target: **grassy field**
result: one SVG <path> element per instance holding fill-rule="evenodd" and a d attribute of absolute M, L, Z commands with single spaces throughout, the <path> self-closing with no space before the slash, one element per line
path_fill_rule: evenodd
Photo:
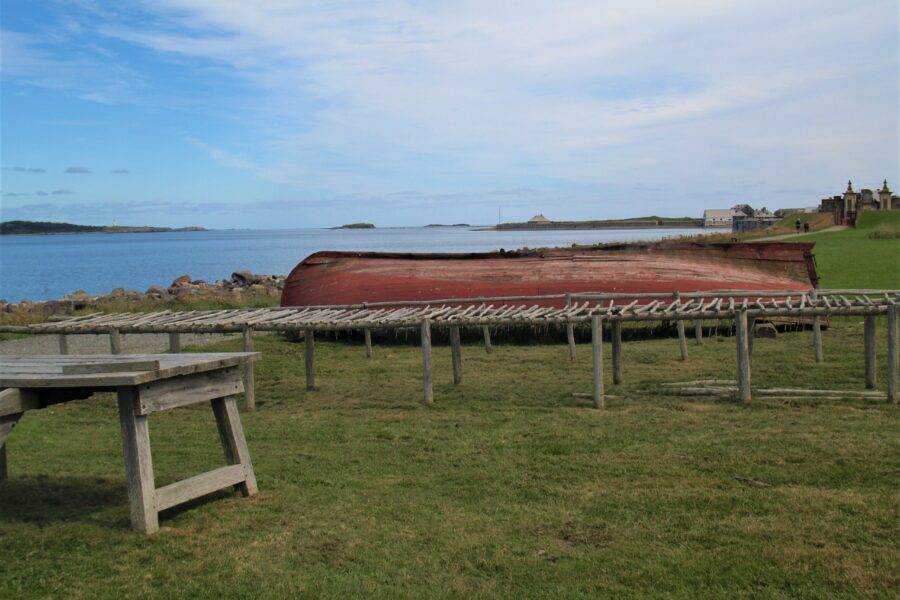
<path fill-rule="evenodd" d="M 810 399 L 805 401 L 756 400 L 747 407 L 729 400 L 687 399 L 665 394 L 659 382 L 734 376 L 734 338 L 721 336 L 691 347 L 688 362 L 680 362 L 675 339 L 625 342 L 625 384 L 608 387 L 608 411 L 595 411 L 577 394 L 590 392 L 590 350 L 581 344 L 573 364 L 564 344 L 534 346 L 497 345 L 490 356 L 474 341 L 464 346 L 465 379 L 459 387 L 451 384 L 449 348 L 435 348 L 435 406 L 421 407 L 420 354 L 416 346 L 376 345 L 375 358 L 366 361 L 361 344 L 318 342 L 316 393 L 303 391 L 302 346 L 274 336 L 259 336 L 257 346 L 265 355 L 257 370 L 257 412 L 242 415 L 261 490 L 249 500 L 224 492 L 164 514 L 161 533 L 148 539 L 130 531 L 115 400 L 107 395 L 27 414 L 9 441 L 11 479 L 0 486 L 0 598 L 188 597 L 598 597 L 896 597 L 900 559 L 900 408 L 875 401 Z M 754 384 L 859 389 L 863 378 L 861 322 L 842 321 L 825 332 L 826 363 L 813 362 L 807 331 L 756 340 Z M 199 406 L 150 417 L 158 486 L 222 463 L 212 412 Z M 883 385 L 884 334 L 879 324 L 879 383 Z M 238 349 L 227 343 L 208 350 Z"/>
<path fill-rule="evenodd" d="M 877 237 L 881 232 L 900 231 L 900 211 L 883 212 L 864 212 L 860 214 L 856 227 L 844 231 L 820 233 L 802 237 L 799 241 L 815 242 L 814 254 L 816 259 L 822 287 L 838 287 L 884 289 L 900 289 L 900 239 L 888 237 Z"/>

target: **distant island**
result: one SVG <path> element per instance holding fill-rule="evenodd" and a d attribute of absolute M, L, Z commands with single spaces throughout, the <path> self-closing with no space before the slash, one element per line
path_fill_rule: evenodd
<path fill-rule="evenodd" d="M 653 216 L 623 219 L 576 221 L 551 221 L 542 215 L 538 215 L 528 222 L 514 222 L 497 224 L 493 229 L 500 230 L 566 230 L 589 229 L 632 229 L 675 228 L 703 227 L 704 219 L 685 217 L 678 218 Z"/>
<path fill-rule="evenodd" d="M 375 225 L 371 223 L 365 223 L 359 222 L 361 223 L 355 223 L 345 224 L 338 227 L 333 227 L 330 229 L 374 229 Z"/>
<path fill-rule="evenodd" d="M 161 232 L 190 231 L 205 231 L 205 228 L 196 226 L 192 227 L 175 228 L 144 226 L 102 226 L 80 225 L 68 223 L 24 221 L 17 220 L 0 222 L 0 235 L 55 234 L 94 233 L 138 233 Z"/>
<path fill-rule="evenodd" d="M 470 224 L 462 223 L 459 223 L 455 224 L 429 224 L 424 227 L 471 227 L 471 225 Z"/>

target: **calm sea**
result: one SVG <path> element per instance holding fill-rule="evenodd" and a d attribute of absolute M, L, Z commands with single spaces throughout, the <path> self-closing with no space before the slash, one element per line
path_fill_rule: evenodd
<path fill-rule="evenodd" d="M 243 270 L 264 274 L 286 274 L 302 259 L 318 250 L 342 250 L 468 252 L 581 244 L 650 240 L 702 232 L 695 229 L 544 231 L 497 231 L 458 227 L 386 228 L 358 230 L 299 229 L 295 230 L 238 230 L 156 233 L 0 236 L 0 297 L 9 302 L 58 299 L 76 290 L 84 290 L 91 294 L 105 294 L 118 287 L 143 291 L 152 285 L 166 285 L 182 274 L 209 281 L 230 277 L 232 272 Z"/>

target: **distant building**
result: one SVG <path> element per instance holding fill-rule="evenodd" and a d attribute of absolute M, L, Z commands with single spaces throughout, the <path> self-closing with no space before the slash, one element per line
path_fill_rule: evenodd
<path fill-rule="evenodd" d="M 741 233 L 768 228 L 779 222 L 781 218 L 773 214 L 764 208 L 756 212 L 751 217 L 744 214 L 736 215 L 733 220 L 732 225 L 732 233 Z"/>
<path fill-rule="evenodd" d="M 534 224 L 544 224 L 552 222 L 542 214 L 538 214 L 530 219 L 527 223 Z"/>
<path fill-rule="evenodd" d="M 737 215 L 745 215 L 743 211 L 732 208 L 728 209 L 704 209 L 704 227 L 724 227 L 731 228 L 733 219 Z"/>
<path fill-rule="evenodd" d="M 853 191 L 852 182 L 848 180 L 848 187 L 842 196 L 834 196 L 830 198 L 823 199 L 820 204 L 819 212 L 832 214 L 836 225 L 854 225 L 859 212 L 869 210 L 900 210 L 900 198 L 892 194 L 885 179 L 876 199 L 873 191 L 869 189 L 863 189 L 859 192 Z"/>
<path fill-rule="evenodd" d="M 806 213 L 815 213 L 819 212 L 819 206 L 811 206 L 813 207 L 791 208 L 785 208 L 777 209 L 774 213 L 774 215 L 780 218 L 793 214 Z"/>

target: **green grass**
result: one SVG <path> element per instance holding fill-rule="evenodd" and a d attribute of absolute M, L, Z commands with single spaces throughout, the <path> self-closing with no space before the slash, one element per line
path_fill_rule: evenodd
<path fill-rule="evenodd" d="M 886 238 L 882 239 L 871 237 L 874 232 L 900 227 L 900 211 L 864 212 L 859 215 L 857 226 L 840 232 L 820 233 L 803 237 L 800 241 L 815 242 L 814 252 L 822 287 L 846 288 L 896 289 L 900 286 L 900 243 L 895 239 Z"/>
<path fill-rule="evenodd" d="M 590 392 L 590 348 L 580 344 L 576 362 L 569 362 L 565 345 L 519 346 L 500 344 L 487 356 L 476 342 L 464 345 L 464 383 L 451 385 L 449 349 L 435 348 L 435 406 L 421 407 L 421 356 L 416 346 L 375 346 L 375 358 L 367 361 L 359 344 L 317 342 L 317 393 L 304 391 L 302 346 L 271 336 L 257 337 L 265 359 L 257 366 L 257 412 L 242 415 L 260 486 L 260 496 L 247 500 L 226 492 L 164 514 L 161 533 L 148 538 L 130 532 L 115 401 L 109 395 L 27 414 L 9 441 L 11 479 L 0 486 L 0 597 L 442 597 L 498 596 L 505 597 L 894 597 L 899 585 L 900 409 L 880 402 L 815 398 L 801 401 L 754 400 L 748 407 L 728 400 L 689 399 L 663 394 L 659 382 L 734 376 L 734 338 L 710 338 L 681 363 L 675 339 L 625 343 L 625 384 L 609 388 L 608 410 L 600 413 L 574 394 Z M 825 332 L 826 363 L 812 361 L 808 331 L 755 341 L 754 384 L 860 390 L 862 377 L 862 323 L 842 321 Z M 158 486 L 222 463 L 211 411 L 199 405 L 150 417 Z M 208 349 L 238 349 L 235 342 Z"/>

